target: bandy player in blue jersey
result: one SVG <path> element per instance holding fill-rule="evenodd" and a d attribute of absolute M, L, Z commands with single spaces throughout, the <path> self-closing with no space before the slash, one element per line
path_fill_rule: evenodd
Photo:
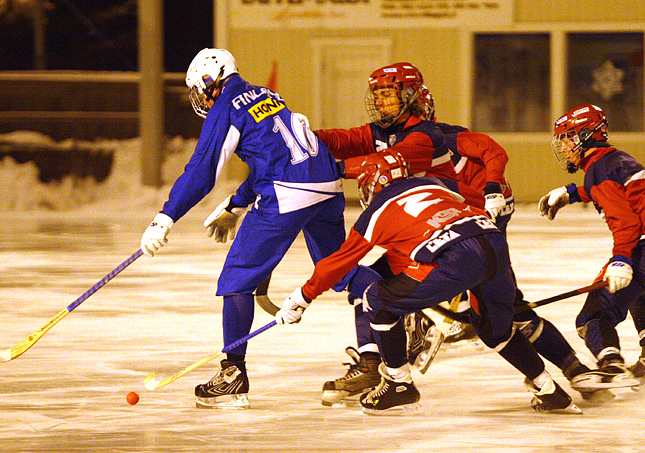
<path fill-rule="evenodd" d="M 570 110 L 555 122 L 552 149 L 562 166 L 572 174 L 581 169 L 585 172 L 583 187 L 572 184 L 555 189 L 541 199 L 539 205 L 540 213 L 552 221 L 561 207 L 574 202 L 593 203 L 598 212 L 603 216 L 613 236 L 612 257 L 601 271 L 596 280 L 608 280 L 608 287 L 590 292 L 583 307 L 576 320 L 577 331 L 597 360 L 599 369 L 590 385 L 601 387 L 633 386 L 638 384 L 622 358 L 616 326 L 626 318 L 630 309 L 645 352 L 645 313 L 643 309 L 645 290 L 645 173 L 644 166 L 630 155 L 613 147 L 608 141 L 608 121 L 602 109 L 594 105 L 588 104 Z M 640 376 L 645 375 L 645 353 L 631 369 Z"/>
<path fill-rule="evenodd" d="M 402 156 L 394 151 L 385 150 L 365 157 L 358 176 L 359 195 L 366 208 L 349 232 L 348 237 L 338 251 L 317 263 L 310 279 L 286 299 L 276 317 L 277 323 L 296 323 L 313 300 L 329 289 L 376 246 L 409 257 L 410 266 L 397 275 L 368 284 L 363 293 L 363 309 L 373 330 L 383 362 L 379 367 L 381 382 L 376 388 L 363 394 L 360 399 L 364 412 L 370 414 L 410 413 L 417 410 L 420 396 L 411 378 L 411 370 L 406 353 L 406 336 L 403 317 L 408 313 L 435 306 L 465 291 L 471 290 L 478 300 L 470 319 L 482 341 L 497 352 L 525 376 L 526 385 L 535 395 L 530 405 L 539 412 L 580 412 L 569 396 L 549 375 L 542 360 L 528 338 L 513 326 L 513 306 L 516 288 L 511 269 L 506 239 L 484 211 L 464 203 L 464 198 L 446 187 L 437 177 L 409 178 L 408 166 Z"/>
<path fill-rule="evenodd" d="M 249 166 L 250 174 L 237 195 L 227 197 L 204 222 L 209 234 L 221 243 L 234 238 L 218 280 L 217 295 L 223 297 L 223 334 L 225 346 L 250 333 L 254 315 L 254 292 L 258 285 L 269 277 L 300 232 L 304 234 L 309 252 L 314 263 L 336 251 L 345 239 L 344 212 L 345 201 L 335 160 L 327 147 L 309 130 L 306 118 L 289 110 L 280 95 L 267 88 L 249 84 L 239 74 L 235 59 L 228 51 L 221 49 L 204 49 L 195 56 L 188 69 L 186 79 L 194 111 L 205 119 L 196 148 L 182 175 L 176 180 L 162 209 L 144 232 L 141 242 L 142 251 L 151 256 L 167 241 L 166 236 L 173 225 L 212 190 L 225 164 L 234 153 Z M 229 352 L 218 373 L 207 383 L 196 387 L 197 406 L 208 408 L 231 407 L 249 408 L 248 394 L 249 386 L 245 363 L 246 343 Z M 245 213 L 244 218 L 236 234 L 238 220 Z"/>

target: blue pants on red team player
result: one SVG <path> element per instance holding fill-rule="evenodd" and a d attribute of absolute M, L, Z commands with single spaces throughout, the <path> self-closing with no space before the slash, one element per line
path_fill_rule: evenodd
<path fill-rule="evenodd" d="M 363 307 L 373 329 L 382 358 L 387 366 L 393 368 L 401 367 L 407 362 L 406 349 L 406 335 L 403 323 L 403 315 L 438 305 L 438 304 L 468 290 L 474 294 L 478 302 L 475 312 L 471 313 L 471 321 L 482 341 L 490 348 L 496 348 L 505 359 L 531 380 L 544 371 L 544 363 L 524 335 L 516 335 L 513 326 L 513 305 L 515 300 L 516 288 L 510 265 L 508 249 L 504 235 L 499 231 L 465 239 L 449 246 L 435 257 L 436 268 L 431 271 L 423 281 L 418 281 L 404 274 L 385 279 L 370 285 L 366 291 Z"/>
<path fill-rule="evenodd" d="M 268 213 L 255 207 L 247 213 L 241 224 L 234 241 L 228 253 L 218 281 L 217 296 L 223 296 L 223 327 L 224 343 L 229 344 L 248 334 L 251 328 L 254 312 L 254 298 L 253 293 L 259 284 L 266 280 L 285 255 L 297 236 L 302 232 L 309 252 L 314 264 L 339 249 L 345 238 L 344 210 L 345 206 L 344 196 L 340 194 L 332 198 L 302 209 L 284 214 Z M 246 343 L 229 352 L 235 354 L 246 354 Z M 346 282 L 353 274 L 349 275 L 333 288 L 339 291 L 346 286 Z"/>
<path fill-rule="evenodd" d="M 626 287 L 612 294 L 605 288 L 590 292 L 582 309 L 576 319 L 576 326 L 579 333 L 589 350 L 597 357 L 602 350 L 610 347 L 614 347 L 620 350 L 619 338 L 615 327 L 625 319 L 631 304 L 636 303 L 645 293 L 645 240 L 640 240 L 632 252 L 633 274 L 632 282 Z"/>

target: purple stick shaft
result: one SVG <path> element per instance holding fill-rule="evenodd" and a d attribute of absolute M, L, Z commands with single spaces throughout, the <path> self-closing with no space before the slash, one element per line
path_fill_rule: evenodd
<path fill-rule="evenodd" d="M 70 312 L 73 310 L 84 301 L 97 291 L 108 282 L 143 254 L 142 250 L 140 249 L 114 269 L 92 287 L 73 302 L 65 308 Z"/>
<path fill-rule="evenodd" d="M 278 323 L 274 320 L 262 327 L 250 333 L 244 337 L 224 347 L 220 352 L 225 353 L 237 347 L 246 342 L 257 335 L 263 332 L 276 325 Z"/>

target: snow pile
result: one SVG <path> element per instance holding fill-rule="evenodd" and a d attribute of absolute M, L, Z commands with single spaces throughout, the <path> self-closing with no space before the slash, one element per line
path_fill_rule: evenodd
<path fill-rule="evenodd" d="M 48 137 L 35 132 L 18 131 L 10 134 L 0 135 L 0 139 L 6 142 L 70 148 L 81 145 L 86 148 L 112 151 L 114 158 L 112 169 L 108 178 L 100 184 L 92 177 L 81 178 L 71 175 L 63 177 L 61 181 L 42 183 L 38 176 L 39 170 L 33 162 L 20 164 L 7 155 L 0 160 L 0 210 L 7 211 L 49 210 L 60 211 L 81 209 L 92 211 L 99 211 L 117 205 L 132 208 L 155 206 L 161 207 L 166 198 L 172 184 L 182 172 L 196 145 L 196 139 L 172 138 L 165 145 L 162 172 L 163 186 L 159 188 L 144 186 L 140 183 L 141 167 L 140 157 L 141 140 L 137 138 L 126 140 L 103 140 L 95 142 L 80 142 L 73 139 L 57 143 Z"/>

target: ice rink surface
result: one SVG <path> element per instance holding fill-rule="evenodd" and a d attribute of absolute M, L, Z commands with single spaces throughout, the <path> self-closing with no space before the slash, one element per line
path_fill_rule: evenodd
<path fill-rule="evenodd" d="M 216 280 L 228 247 L 206 238 L 201 222 L 209 212 L 197 208 L 173 227 L 167 244 L 155 258 L 141 257 L 52 328 L 39 342 L 17 359 L 0 364 L 0 452 L 320 452 L 369 451 L 395 452 L 524 451 L 645 452 L 645 391 L 614 390 L 614 400 L 587 402 L 571 389 L 559 370 L 548 363 L 548 370 L 572 396 L 585 415 L 536 414 L 529 406 L 531 395 L 522 385 L 522 376 L 492 351 L 472 348 L 442 348 L 427 374 L 412 373 L 422 396 L 423 413 L 415 416 L 377 417 L 362 414 L 357 404 L 332 408 L 319 404 L 323 382 L 344 375 L 345 346 L 355 345 L 352 310 L 344 294 L 326 293 L 308 309 L 299 325 L 273 327 L 250 341 L 247 357 L 251 410 L 217 411 L 194 408 L 193 387 L 213 377 L 218 359 L 155 391 L 146 391 L 142 379 L 153 370 L 162 379 L 221 349 L 221 298 L 215 297 Z M 0 349 L 11 348 L 53 317 L 138 249 L 140 236 L 157 209 L 132 212 L 125 206 L 100 212 L 0 212 Z M 519 285 L 530 302 L 588 285 L 611 254 L 610 233 L 594 210 L 572 205 L 561 211 L 554 223 L 540 217 L 533 203 L 519 206 L 509 226 L 509 244 Z M 276 304 L 305 281 L 313 267 L 300 237 L 273 275 L 269 294 Z M 574 319 L 585 298 L 581 295 L 536 309 L 560 328 L 588 366 L 594 362 L 575 332 Z M 619 327 L 624 355 L 630 364 L 636 360 L 641 349 L 630 317 Z M 257 307 L 254 329 L 273 320 Z M 126 395 L 133 390 L 142 398 L 135 407 L 126 403 Z M 358 208 L 347 208 L 348 227 L 359 213 Z"/>

